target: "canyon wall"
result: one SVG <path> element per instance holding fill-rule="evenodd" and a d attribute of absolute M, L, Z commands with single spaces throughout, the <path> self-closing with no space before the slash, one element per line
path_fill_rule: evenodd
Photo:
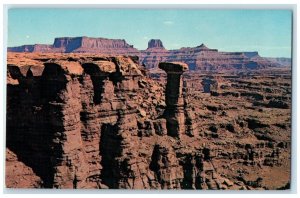
<path fill-rule="evenodd" d="M 290 105 L 288 76 L 277 77 L 277 86 L 268 91 L 269 95 L 261 98 L 254 92 L 259 86 L 245 76 L 211 76 L 211 81 L 204 82 L 213 85 L 209 93 L 202 93 L 196 85 L 199 77 L 185 76 L 188 66 L 183 63 L 161 63 L 162 77 L 157 81 L 147 77 L 146 72 L 135 57 L 121 56 L 103 56 L 90 54 L 8 53 L 7 76 L 6 187 L 11 188 L 77 188 L 118 189 L 288 189 L 290 180 L 290 116 L 289 111 Z M 266 88 L 273 85 L 272 77 L 257 77 Z M 272 107 L 268 101 L 278 101 L 277 95 L 287 95 Z M 234 90 L 225 86 L 231 84 Z M 276 120 L 268 119 L 269 114 Z M 281 104 L 286 101 L 287 106 Z"/>
<path fill-rule="evenodd" d="M 183 177 L 181 167 L 170 144 L 161 140 L 161 136 L 170 141 L 167 136 L 165 118 L 157 118 L 163 114 L 164 99 L 162 95 L 163 89 L 160 85 L 146 78 L 141 67 L 129 57 L 81 57 L 79 58 L 67 56 L 63 57 L 56 57 L 54 61 L 39 62 L 33 71 L 33 66 L 20 69 L 20 65 L 8 64 L 8 71 L 7 142 L 7 170 L 6 185 L 11 187 L 76 188 L 130 188 L 139 189 L 180 188 L 180 183 Z M 24 170 L 28 168 L 29 174 L 24 176 L 28 182 L 19 182 L 13 168 Z"/>

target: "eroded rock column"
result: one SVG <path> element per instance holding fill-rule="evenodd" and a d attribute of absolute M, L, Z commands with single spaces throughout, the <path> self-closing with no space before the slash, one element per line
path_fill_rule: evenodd
<path fill-rule="evenodd" d="M 159 68 L 163 70 L 167 73 L 167 82 L 165 95 L 166 99 L 166 109 L 164 115 L 167 121 L 167 134 L 171 136 L 180 138 L 181 135 L 185 133 L 185 124 L 184 107 L 184 103 L 182 91 L 183 86 L 182 73 L 188 70 L 188 65 L 184 63 L 176 62 L 167 63 L 163 62 L 159 64 Z"/>
<path fill-rule="evenodd" d="M 80 93 L 80 81 L 79 79 L 82 75 L 83 69 L 78 62 L 62 60 L 58 60 L 45 63 L 45 68 L 42 75 L 44 94 L 50 102 L 47 106 L 49 110 L 47 117 L 49 120 L 49 127 L 53 134 L 52 145 L 52 158 L 51 162 L 53 167 L 53 188 L 84 188 L 87 186 L 86 179 L 88 175 L 88 168 L 89 166 L 85 159 L 81 135 L 81 125 L 80 114 L 82 107 Z"/>

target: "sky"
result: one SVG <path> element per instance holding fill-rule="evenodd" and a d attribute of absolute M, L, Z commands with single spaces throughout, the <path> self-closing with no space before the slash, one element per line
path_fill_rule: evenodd
<path fill-rule="evenodd" d="M 146 49 L 149 39 L 161 39 L 166 49 L 178 49 L 182 47 L 194 47 L 204 43 L 207 47 L 229 52 L 244 51 L 258 51 L 261 56 L 268 57 L 291 57 L 292 31 L 292 12 L 288 10 L 235 10 L 167 9 L 93 9 L 87 8 L 83 9 L 49 8 L 14 8 L 8 10 L 8 47 L 17 46 L 27 44 L 52 44 L 55 37 L 74 37 L 79 36 L 100 37 L 116 39 L 124 39 L 130 44 L 139 49 Z"/>

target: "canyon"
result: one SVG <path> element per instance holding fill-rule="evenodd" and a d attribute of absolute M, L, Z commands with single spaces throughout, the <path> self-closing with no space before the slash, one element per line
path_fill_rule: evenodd
<path fill-rule="evenodd" d="M 278 66 L 276 61 L 271 62 L 255 53 L 227 53 L 209 49 L 204 45 L 193 48 L 183 48 L 179 50 L 166 50 L 160 40 L 150 40 L 148 50 L 138 51 L 124 41 L 85 40 L 64 38 L 55 40 L 54 45 L 25 46 L 9 50 L 7 60 L 6 172 L 5 184 L 7 188 L 51 188 L 74 189 L 190 189 L 213 190 L 281 190 L 290 188 L 291 175 L 291 68 Z"/>

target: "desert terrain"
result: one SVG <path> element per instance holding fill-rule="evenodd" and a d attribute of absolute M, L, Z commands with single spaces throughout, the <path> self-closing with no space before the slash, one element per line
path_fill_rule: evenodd
<path fill-rule="evenodd" d="M 56 39 L 53 45 L 22 46 L 8 49 L 7 66 L 6 183 L 6 188 L 129 189 L 190 189 L 213 190 L 261 190 L 290 189 L 291 149 L 291 68 L 289 60 L 275 59 L 260 57 L 257 52 L 222 52 L 207 48 L 204 44 L 194 48 L 182 48 L 178 50 L 166 50 L 159 39 L 150 40 L 146 50 L 137 50 L 123 40 L 89 39 L 85 38 Z"/>

